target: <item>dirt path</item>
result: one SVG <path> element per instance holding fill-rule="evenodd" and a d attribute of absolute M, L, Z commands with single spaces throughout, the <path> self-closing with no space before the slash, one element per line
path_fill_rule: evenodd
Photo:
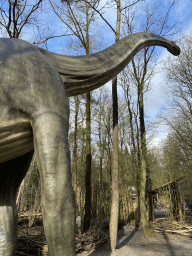
<path fill-rule="evenodd" d="M 192 256 L 192 239 L 180 237 L 179 235 L 166 235 L 168 234 L 157 235 L 154 237 L 144 238 L 142 229 L 137 230 L 132 227 L 126 227 L 118 232 L 118 243 L 116 253 L 112 255 L 107 249 L 106 245 L 102 246 L 102 247 L 97 249 L 90 252 L 85 252 L 77 255 L 82 256 L 116 256 L 114 255 L 123 256 L 169 256 Z"/>

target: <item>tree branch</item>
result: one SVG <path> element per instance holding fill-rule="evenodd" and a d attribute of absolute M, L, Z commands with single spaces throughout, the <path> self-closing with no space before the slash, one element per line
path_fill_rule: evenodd
<path fill-rule="evenodd" d="M 62 19 L 62 17 L 57 13 L 59 12 L 56 12 L 55 8 L 51 1 L 52 0 L 49 0 L 50 3 L 52 7 L 54 12 L 63 23 L 71 30 L 73 34 L 79 38 L 79 34 L 77 34 L 69 24 Z"/>
<path fill-rule="evenodd" d="M 42 44 L 46 42 L 50 39 L 57 38 L 65 36 L 70 36 L 74 34 L 62 34 L 64 35 L 52 36 L 48 37 L 42 41 L 40 42 L 35 42 L 34 40 L 33 44 L 38 45 L 38 44 Z"/>
<path fill-rule="evenodd" d="M 137 3 L 141 1 L 144 1 L 142 0 L 137 0 L 137 1 L 121 9 L 122 12 L 124 10 L 131 7 Z"/>
<path fill-rule="evenodd" d="M 105 22 L 111 29 L 114 33 L 116 33 L 115 29 L 110 25 L 108 21 L 104 18 L 100 11 L 98 10 L 92 5 L 87 1 L 87 5 L 88 3 L 89 5 L 92 9 L 98 13 L 103 20 L 104 22 L 105 20 Z M 86 0 L 82 0 L 84 1 Z"/>
<path fill-rule="evenodd" d="M 159 34 L 160 36 L 162 34 L 163 30 L 168 18 L 170 12 L 173 6 L 174 6 L 176 2 L 177 1 L 173 0 L 172 4 L 170 6 L 168 11 L 167 12 L 162 25 L 161 30 Z"/>
<path fill-rule="evenodd" d="M 71 20 L 73 23 L 77 32 L 78 32 L 78 37 L 84 47 L 86 47 L 86 42 L 81 28 L 78 21 L 77 20 L 70 5 L 67 4 L 69 8 L 69 12 Z"/>
<path fill-rule="evenodd" d="M 19 14 L 19 17 L 22 15 L 26 7 L 27 6 L 29 6 L 25 3 L 27 3 L 27 0 L 25 0 L 24 4 L 19 6 L 23 6 L 23 8 Z"/>
<path fill-rule="evenodd" d="M 32 8 L 31 10 L 22 23 L 21 27 L 20 28 L 18 33 L 20 34 L 23 27 L 28 21 L 28 20 L 32 13 L 36 11 L 38 8 L 40 4 L 43 0 L 39 0 Z"/>
<path fill-rule="evenodd" d="M 10 37 L 12 37 L 10 29 L 11 23 L 11 2 L 12 1 L 8 0 L 9 2 L 9 19 L 8 23 L 6 27 L 6 29 Z"/>

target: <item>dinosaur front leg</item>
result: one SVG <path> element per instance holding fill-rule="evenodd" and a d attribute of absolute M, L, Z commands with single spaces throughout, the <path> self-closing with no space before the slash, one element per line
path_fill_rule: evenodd
<path fill-rule="evenodd" d="M 17 238 L 17 213 L 16 198 L 17 190 L 28 169 L 33 155 L 33 151 L 17 158 L 4 162 L 0 164 L 0 256 L 13 256 L 16 244 Z"/>
<path fill-rule="evenodd" d="M 59 115 L 51 113 L 45 113 L 36 117 L 32 125 L 33 129 L 35 150 L 40 171 L 42 192 L 42 209 L 45 232 L 47 243 L 48 241 L 49 256 L 56 256 L 60 255 L 65 256 L 72 256 L 76 255 L 75 250 L 75 206 L 74 193 L 72 188 L 70 166 L 70 155 L 68 143 L 68 125 Z"/>

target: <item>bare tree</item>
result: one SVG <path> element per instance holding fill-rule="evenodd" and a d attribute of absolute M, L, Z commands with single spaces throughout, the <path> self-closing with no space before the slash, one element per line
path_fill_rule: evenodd
<path fill-rule="evenodd" d="M 140 166 L 141 160 L 140 147 L 139 126 L 138 115 L 139 117 L 138 108 L 138 104 L 137 100 L 135 103 L 134 94 L 135 96 L 137 92 L 136 89 L 131 86 L 132 82 L 130 79 L 130 76 L 128 71 L 127 66 L 121 74 L 120 84 L 123 89 L 124 93 L 125 101 L 126 101 L 129 115 L 128 119 L 130 127 L 130 138 L 131 136 L 130 143 L 131 165 L 133 170 L 135 174 L 135 182 L 134 186 L 136 187 L 136 190 L 138 198 L 139 200 L 140 199 Z M 135 220 L 135 226 L 138 227 L 140 222 L 140 204 L 138 199 L 138 201 L 137 210 L 136 209 Z"/>
<path fill-rule="evenodd" d="M 117 236 L 118 222 L 119 210 L 119 181 L 118 183 L 119 176 L 118 158 L 119 156 L 118 148 L 119 150 L 118 139 L 118 110 L 117 87 L 117 77 L 115 77 L 112 81 L 112 86 L 113 108 L 113 141 L 112 164 L 112 202 L 111 206 L 110 225 L 110 248 L 112 252 L 114 252 L 116 248 Z M 99 10 L 93 6 L 88 2 L 89 5 L 98 13 L 100 17 L 110 28 L 115 35 L 115 41 L 119 41 L 120 37 L 121 12 L 133 6 L 142 0 L 128 1 L 123 7 L 121 1 L 122 0 L 118 0 L 113 2 L 116 6 L 117 14 L 116 29 L 114 29 L 104 16 L 104 14 Z"/>
<path fill-rule="evenodd" d="M 185 174 L 190 181 L 191 173 L 191 168 L 192 162 L 191 158 L 192 150 L 192 99 L 192 64 L 191 60 L 192 56 L 191 47 L 192 38 L 191 34 L 188 38 L 184 37 L 180 42 L 181 47 L 182 49 L 181 54 L 176 60 L 169 58 L 164 64 L 164 69 L 166 73 L 167 81 L 169 85 L 168 94 L 170 99 L 171 99 L 169 108 L 168 113 L 170 113 L 168 117 L 164 116 L 163 118 L 171 129 L 171 133 L 177 141 L 177 145 L 180 149 L 180 155 L 179 160 L 182 164 L 182 168 L 185 172 Z"/>
<path fill-rule="evenodd" d="M 67 27 L 73 35 L 77 40 L 76 43 L 78 44 L 79 48 L 83 49 L 86 54 L 90 54 L 92 49 L 91 46 L 91 26 L 95 21 L 95 11 L 89 6 L 88 1 L 66 1 L 65 6 L 61 6 L 55 1 L 50 1 L 51 5 L 55 13 L 59 18 Z M 84 226 L 84 230 L 86 230 L 90 227 L 91 215 L 91 94 L 89 91 L 86 95 L 86 164 L 85 185 L 86 189 L 85 198 L 85 205 Z M 99 4 L 99 0 L 95 1 L 89 1 L 91 5 L 96 8 Z"/>
<path fill-rule="evenodd" d="M 147 154 L 146 131 L 144 105 L 144 93 L 146 93 L 149 87 L 151 82 L 151 78 L 153 77 L 158 58 L 157 51 L 155 55 L 155 47 L 143 49 L 132 61 L 127 70 L 128 74 L 127 78 L 128 88 L 130 88 L 130 84 L 137 89 L 137 102 L 136 107 L 138 108 L 139 118 L 139 141 L 140 161 L 138 162 L 140 167 L 138 178 L 140 184 L 138 194 L 140 198 L 140 204 L 141 220 L 143 225 L 144 231 L 144 236 L 150 235 L 149 223 L 153 218 L 153 210 L 152 197 L 150 192 L 152 188 L 152 186 L 148 162 L 147 158 Z M 141 26 L 142 30 L 146 32 L 152 32 L 161 35 L 170 35 L 174 33 L 176 27 L 175 23 L 169 23 L 169 19 L 173 8 L 175 4 L 175 1 L 172 1 L 167 11 L 163 16 L 159 16 L 158 10 L 162 7 L 160 3 L 145 4 L 144 8 L 145 15 L 142 20 L 143 24 L 142 25 L 138 25 L 138 22 L 136 21 L 137 11 L 135 10 L 132 12 L 128 9 L 123 17 L 124 25 L 124 31 L 127 30 L 127 34 L 131 34 L 137 30 L 139 26 Z M 146 206 L 146 197 L 148 198 L 149 210 L 149 220 L 147 219 Z M 131 92 L 129 93 L 127 92 L 128 107 L 130 112 L 130 105 L 129 100 Z"/>
<path fill-rule="evenodd" d="M 18 0 L 10 1 L 12 0 L 8 0 L 6 1 L 2 1 L 0 7 L 0 25 L 3 27 L 10 38 L 19 38 L 24 29 L 24 27 L 29 26 L 35 26 L 36 23 L 37 25 L 37 17 L 36 12 L 40 7 L 43 0 L 35 0 L 33 4 L 30 4 L 28 0 Z"/>

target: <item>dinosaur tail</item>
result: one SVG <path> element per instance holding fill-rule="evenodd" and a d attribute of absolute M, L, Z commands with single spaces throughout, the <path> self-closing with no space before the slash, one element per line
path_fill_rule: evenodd
<path fill-rule="evenodd" d="M 155 34 L 147 33 L 137 33 L 126 37 L 120 40 L 110 47 L 100 52 L 94 54 L 79 56 L 67 56 L 53 53 L 49 51 L 39 48 L 39 50 L 48 60 L 56 69 L 59 73 L 67 89 L 68 95 L 71 96 L 82 94 L 89 91 L 93 90 L 103 85 L 114 77 L 121 72 L 124 68 L 131 60 L 142 48 L 156 45 L 164 47 L 170 52 L 174 55 L 179 55 L 180 51 L 179 47 L 175 43 Z"/>

